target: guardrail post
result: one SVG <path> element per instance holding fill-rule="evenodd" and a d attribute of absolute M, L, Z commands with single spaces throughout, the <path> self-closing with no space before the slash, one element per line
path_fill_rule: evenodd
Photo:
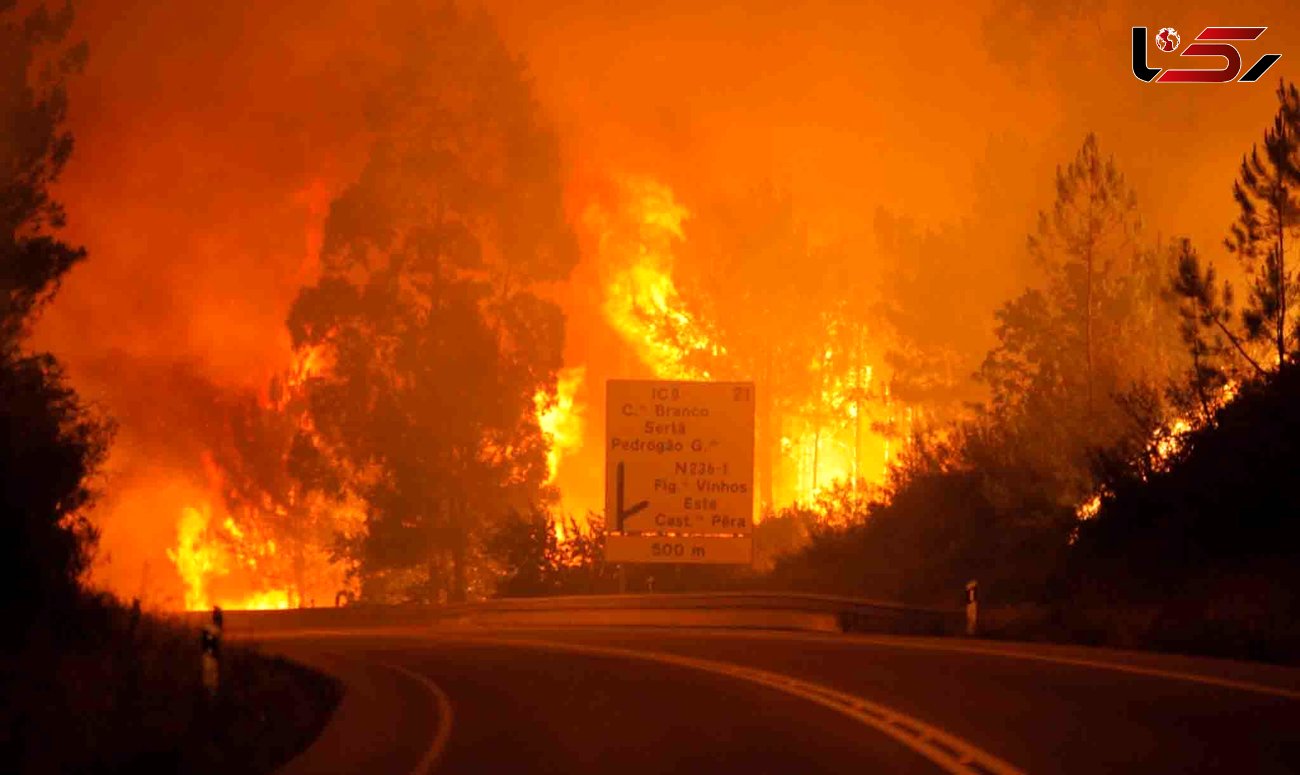
<path fill-rule="evenodd" d="M 976 635 L 978 628 L 978 581 L 972 580 L 966 584 L 966 603 L 965 607 L 966 621 L 966 635 L 971 636 Z"/>
<path fill-rule="evenodd" d="M 223 610 L 218 606 L 214 606 L 210 623 L 205 625 L 200 635 L 201 649 L 201 662 L 202 682 L 209 697 L 216 696 L 219 684 L 219 663 L 220 647 L 224 624 Z"/>

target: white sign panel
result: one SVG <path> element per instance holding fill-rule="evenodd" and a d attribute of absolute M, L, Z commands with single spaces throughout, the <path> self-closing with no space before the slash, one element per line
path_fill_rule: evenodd
<path fill-rule="evenodd" d="M 612 380 L 607 383 L 606 480 L 607 560 L 617 562 L 750 562 L 752 540 L 755 388 L 751 382 L 708 382 Z M 703 539 L 666 542 L 663 537 Z"/>
<path fill-rule="evenodd" d="M 645 534 L 631 535 L 618 535 L 606 534 L 606 561 L 613 563 L 677 563 L 700 564 L 751 564 L 753 555 L 752 538 L 747 536 L 665 536 Z"/>

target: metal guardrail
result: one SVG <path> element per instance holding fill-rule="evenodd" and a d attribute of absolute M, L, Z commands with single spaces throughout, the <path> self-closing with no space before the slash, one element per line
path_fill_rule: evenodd
<path fill-rule="evenodd" d="M 958 634 L 964 627 L 964 613 L 959 609 L 930 608 L 836 596 L 798 593 L 723 592 L 715 593 L 669 593 L 518 598 L 503 598 L 465 604 L 377 606 L 360 604 L 334 608 L 312 608 L 266 611 L 228 611 L 227 621 L 232 630 L 250 633 L 286 629 L 322 629 L 436 625 L 460 623 L 525 623 L 552 626 L 571 624 L 650 624 L 654 626 L 671 626 L 679 619 L 684 626 L 765 627 L 925 635 Z"/>

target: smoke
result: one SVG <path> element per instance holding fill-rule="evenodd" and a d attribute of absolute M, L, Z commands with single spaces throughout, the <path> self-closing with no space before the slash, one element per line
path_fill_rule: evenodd
<path fill-rule="evenodd" d="M 1218 247 L 1233 214 L 1230 189 L 1237 163 L 1272 115 L 1275 79 L 1296 77 L 1300 14 L 1291 4 L 1076 4 L 1048 13 L 1029 0 L 868 6 L 833 2 L 724 4 L 706 9 L 688 0 L 616 5 L 591 1 L 560 4 L 488 3 L 508 45 L 529 64 L 542 110 L 560 133 L 569 183 L 566 204 L 574 222 L 623 175 L 651 176 L 695 212 L 772 183 L 789 194 L 814 243 L 847 245 L 860 256 L 863 274 L 885 292 L 914 244 L 932 245 L 961 268 L 935 277 L 963 302 L 958 309 L 908 310 L 962 331 L 950 341 L 970 358 L 982 354 L 995 306 L 1031 278 L 1022 247 L 1036 210 L 1050 205 L 1054 166 L 1069 159 L 1088 131 L 1094 131 L 1136 188 L 1151 234 L 1189 234 L 1208 257 L 1226 263 Z M 68 239 L 87 245 L 91 258 L 72 273 L 39 330 L 39 343 L 63 359 L 77 388 L 122 423 L 100 517 L 106 560 L 96 571 L 101 582 L 130 595 L 139 591 L 146 562 L 161 594 L 179 594 L 165 560 L 181 510 L 208 491 L 200 457 L 213 438 L 210 408 L 225 394 L 262 390 L 291 359 L 284 318 L 298 287 L 315 280 L 321 227 L 331 199 L 358 174 L 368 145 L 367 118 L 391 55 L 377 35 L 372 4 L 351 0 L 207 3 L 81 0 L 76 32 L 90 44 L 91 64 L 71 89 L 71 126 L 78 145 L 58 192 L 69 211 Z M 1284 53 L 1264 84 L 1174 88 L 1141 83 L 1129 73 L 1129 26 L 1178 26 L 1188 40 L 1201 25 L 1270 24 L 1265 37 L 1243 54 Z M 590 367 L 577 399 L 599 407 L 605 378 L 641 368 L 602 321 L 595 237 L 580 230 L 585 257 L 569 283 L 552 289 L 569 314 L 568 364 Z M 559 481 L 597 504 L 600 484 L 561 466 Z M 879 238 L 880 214 L 915 235 L 905 246 Z M 578 462 L 588 469 L 601 444 L 587 441 Z M 589 441 L 604 434 L 598 410 L 585 430 Z"/>

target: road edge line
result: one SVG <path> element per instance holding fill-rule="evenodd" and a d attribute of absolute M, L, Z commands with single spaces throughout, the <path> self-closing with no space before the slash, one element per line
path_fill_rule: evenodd
<path fill-rule="evenodd" d="M 904 650 L 946 652 L 950 653 L 999 657 L 1126 673 L 1148 677 L 1194 683 L 1300 701 L 1300 690 L 1250 681 L 1218 677 L 1204 673 L 1189 672 L 1115 661 L 1039 653 L 996 647 L 996 641 L 963 642 L 960 638 L 951 643 L 913 640 L 913 636 L 869 635 L 865 634 L 833 635 L 798 632 L 719 630 L 722 637 L 740 640 L 774 640 L 839 645 L 863 645 Z M 1159 657 L 1160 652 L 1131 652 L 1137 655 Z M 1033 642 L 1015 641 L 1017 645 L 1031 646 L 1040 645 Z M 1168 655 L 1198 658 L 1197 655 Z M 1069 646 L 1073 644 L 1040 644 Z"/>
<path fill-rule="evenodd" d="M 1024 771 L 946 731 L 887 706 L 819 684 L 782 674 L 729 663 L 691 658 L 670 653 L 525 639 L 465 636 L 435 639 L 439 641 L 535 648 L 568 653 L 657 662 L 744 680 L 809 701 L 849 717 L 884 734 L 949 773 L 984 773 L 992 775 L 1024 775 Z"/>
<path fill-rule="evenodd" d="M 426 676 L 400 665 L 388 662 L 378 662 L 382 666 L 399 673 L 421 684 L 434 698 L 437 714 L 437 730 L 432 741 L 419 761 L 411 771 L 411 775 L 430 775 L 434 772 L 438 762 L 444 752 L 450 737 L 453 724 L 453 708 L 449 697 L 442 688 Z"/>
<path fill-rule="evenodd" d="M 1201 674 L 1116 662 L 1035 653 L 973 645 L 917 643 L 910 643 L 869 636 L 855 636 L 853 642 L 906 649 L 938 651 L 999 657 L 1053 663 L 1071 666 L 1113 671 L 1186 682 L 1203 684 L 1245 692 L 1269 695 L 1294 700 L 1300 700 L 1300 690 L 1296 690 L 1252 682 Z"/>

